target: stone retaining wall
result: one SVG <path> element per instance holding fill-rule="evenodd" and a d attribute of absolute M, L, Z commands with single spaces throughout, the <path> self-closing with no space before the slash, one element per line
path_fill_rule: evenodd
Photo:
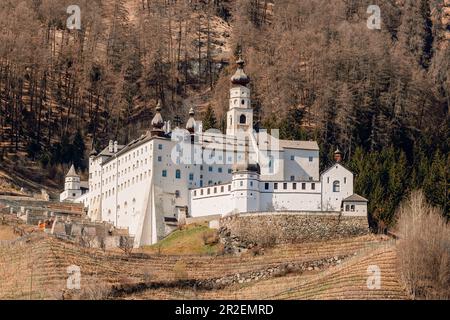
<path fill-rule="evenodd" d="M 51 231 L 51 234 L 59 238 L 74 242 L 82 246 L 108 249 L 121 247 L 122 243 L 129 241 L 131 241 L 127 231 L 114 228 L 112 224 L 106 223 L 97 223 L 85 221 L 72 221 L 69 219 L 64 220 L 62 219 L 56 219 L 53 224 Z"/>
<path fill-rule="evenodd" d="M 284 243 L 295 243 L 336 239 L 363 235 L 369 233 L 369 228 L 367 216 L 349 216 L 334 212 L 279 212 L 277 213 L 263 213 L 241 214 L 224 217 L 220 220 L 220 227 L 219 231 L 222 241 L 229 250 L 236 247 L 245 248 L 251 248 L 256 245 L 265 246 Z"/>

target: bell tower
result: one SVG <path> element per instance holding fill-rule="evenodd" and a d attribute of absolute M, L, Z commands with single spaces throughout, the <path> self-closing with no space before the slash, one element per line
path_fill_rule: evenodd
<path fill-rule="evenodd" d="M 250 90 L 247 86 L 251 79 L 245 74 L 244 69 L 245 61 L 240 57 L 236 63 L 237 65 L 237 69 L 235 73 L 231 78 L 231 82 L 229 106 L 229 110 L 227 113 L 227 126 L 226 135 L 235 135 L 240 130 L 242 131 L 253 130 L 253 111 L 251 107 Z"/>

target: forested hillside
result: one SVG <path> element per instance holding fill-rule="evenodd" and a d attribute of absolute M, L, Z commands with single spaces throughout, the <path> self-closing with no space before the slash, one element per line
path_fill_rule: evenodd
<path fill-rule="evenodd" d="M 187 119 L 187 110 L 192 106 L 199 110 L 207 126 L 223 127 L 230 78 L 237 52 L 241 51 L 247 63 L 246 71 L 252 79 L 253 107 L 257 114 L 255 127 L 280 128 L 282 138 L 317 139 L 321 147 L 323 166 L 328 165 L 334 148 L 339 147 L 345 154 L 346 164 L 356 172 L 356 192 L 368 198 L 373 227 L 383 228 L 392 224 L 396 207 L 410 189 L 423 188 L 431 203 L 442 207 L 449 215 L 450 71 L 450 2 L 446 0 L 301 0 L 219 0 L 211 1 L 105 0 L 81 1 L 82 30 L 66 30 L 68 0 L 5 0 L 0 4 L 0 167 L 56 190 L 68 163 L 74 162 L 81 169 L 85 168 L 87 155 L 93 146 L 104 146 L 110 138 L 125 143 L 147 131 L 157 99 L 163 100 L 163 118 L 174 121 Z M 367 28 L 367 7 L 372 4 L 380 5 L 382 22 L 381 31 Z"/>

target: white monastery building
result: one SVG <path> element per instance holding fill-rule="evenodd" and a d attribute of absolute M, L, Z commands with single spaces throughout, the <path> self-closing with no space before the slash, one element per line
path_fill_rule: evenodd
<path fill-rule="evenodd" d="M 231 79 L 231 84 L 226 134 L 215 131 L 203 132 L 201 122 L 194 120 L 194 109 L 190 110 L 186 129 L 176 128 L 171 131 L 170 122 L 164 122 L 160 112 L 161 107 L 159 102 L 152 123 L 152 130 L 127 145 L 120 145 L 112 140 L 101 153 L 91 152 L 89 160 L 89 174 L 88 189 L 83 187 L 72 165 L 66 177 L 65 190 L 61 193 L 60 201 L 84 202 L 91 220 L 112 222 L 118 228 L 127 228 L 135 240 L 135 246 L 154 244 L 174 229 L 180 221 L 188 217 L 222 216 L 239 213 L 285 211 L 329 212 L 340 212 L 344 215 L 367 216 L 367 200 L 353 192 L 353 173 L 341 164 L 342 155 L 338 149 L 335 153 L 335 163 L 323 172 L 319 173 L 319 147 L 316 141 L 294 141 L 277 139 L 274 129 L 269 135 L 265 130 L 253 131 L 253 113 L 248 85 L 250 80 L 244 71 L 244 60 L 238 59 L 236 72 Z"/>

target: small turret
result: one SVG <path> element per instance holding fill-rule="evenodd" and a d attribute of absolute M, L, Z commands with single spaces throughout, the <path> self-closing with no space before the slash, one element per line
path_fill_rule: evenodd
<path fill-rule="evenodd" d="M 70 168 L 65 177 L 65 182 L 64 191 L 60 196 L 60 201 L 72 200 L 78 197 L 82 194 L 81 192 L 80 181 L 80 177 L 76 172 L 74 165 L 72 164 Z"/>
<path fill-rule="evenodd" d="M 339 163 L 342 162 L 343 156 L 342 158 L 342 153 L 339 149 L 338 147 L 334 153 L 334 158 L 335 162 Z"/>
<path fill-rule="evenodd" d="M 196 126 L 195 117 L 194 119 L 195 114 L 194 110 L 191 106 L 189 113 L 189 118 L 186 125 L 186 128 L 192 135 L 195 131 L 195 124 Z"/>
<path fill-rule="evenodd" d="M 164 134 L 163 128 L 165 124 L 161 115 L 161 100 L 158 100 L 157 106 L 156 106 L 155 110 L 156 112 L 151 122 L 152 127 L 152 131 L 151 132 L 152 136 L 163 136 Z"/>

